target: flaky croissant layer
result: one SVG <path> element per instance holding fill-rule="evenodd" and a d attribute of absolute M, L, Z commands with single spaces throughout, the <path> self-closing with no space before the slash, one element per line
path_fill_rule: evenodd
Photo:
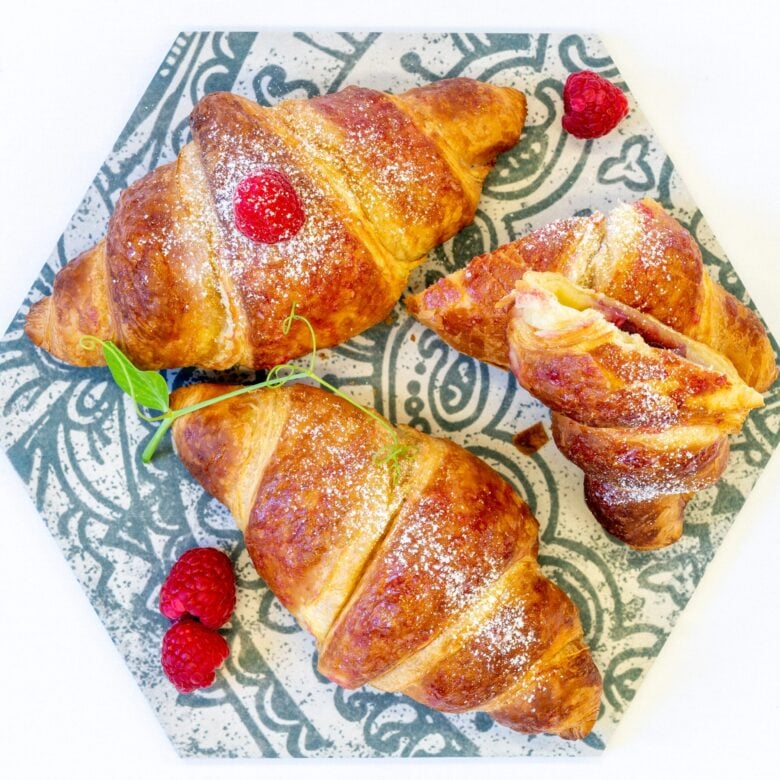
<path fill-rule="evenodd" d="M 638 549 L 656 549 L 673 543 L 682 535 L 684 508 L 695 493 L 717 482 L 726 466 L 729 452 L 728 434 L 738 432 L 750 410 L 763 405 L 760 394 L 743 382 L 732 363 L 713 350 L 671 329 L 653 318 L 604 295 L 574 285 L 560 274 L 528 271 L 516 286 L 508 330 L 509 358 L 514 375 L 525 389 L 552 409 L 552 435 L 561 452 L 585 472 L 584 490 L 587 504 L 607 532 Z"/>
<path fill-rule="evenodd" d="M 181 150 L 177 160 L 147 174 L 124 191 L 110 220 L 106 239 L 71 262 L 57 274 L 52 295 L 34 304 L 25 330 L 34 343 L 76 366 L 99 364 L 100 352 L 83 348 L 84 334 L 114 341 L 137 365 L 152 369 L 188 366 L 222 369 L 237 365 L 265 368 L 309 351 L 308 337 L 285 336 L 278 327 L 294 306 L 314 324 L 319 346 L 335 345 L 385 318 L 405 287 L 409 273 L 431 248 L 455 234 L 473 219 L 482 184 L 497 155 L 517 143 L 525 118 L 525 97 L 518 91 L 460 77 L 435 83 L 394 96 L 356 86 L 309 100 L 287 100 L 269 109 L 230 93 L 213 93 L 200 100 L 191 114 L 192 141 Z M 239 184 L 268 171 L 288 182 L 306 217 L 297 233 L 275 243 L 263 243 L 239 230 L 234 211 Z"/>
<path fill-rule="evenodd" d="M 396 478 L 381 457 L 394 438 L 389 429 L 338 397 L 304 385 L 245 394 L 186 415 L 174 423 L 174 442 L 182 461 L 208 492 L 228 506 L 241 529 L 254 565 L 276 595 L 318 642 L 320 672 L 346 688 L 369 684 L 387 691 L 398 691 L 444 712 L 485 711 L 501 723 L 524 733 L 548 732 L 572 739 L 588 735 L 598 714 L 602 683 L 587 647 L 575 606 L 563 592 L 543 576 L 537 561 L 538 527 L 526 504 L 494 470 L 459 446 L 401 425 L 395 430 L 406 452 Z M 225 386 L 199 385 L 177 390 L 172 399 L 179 408 L 225 392 Z"/>
<path fill-rule="evenodd" d="M 618 206 L 607 216 L 599 213 L 555 221 L 491 252 L 474 258 L 469 265 L 439 280 L 424 291 L 405 298 L 410 313 L 441 336 L 448 343 L 464 353 L 508 369 L 509 349 L 507 330 L 515 284 L 529 271 L 560 273 L 575 284 L 596 290 L 654 317 L 661 322 L 723 354 L 733 363 L 743 380 L 761 393 L 772 385 L 778 374 L 774 351 L 760 317 L 711 279 L 703 263 L 702 254 L 693 236 L 654 200 L 646 199 Z"/>

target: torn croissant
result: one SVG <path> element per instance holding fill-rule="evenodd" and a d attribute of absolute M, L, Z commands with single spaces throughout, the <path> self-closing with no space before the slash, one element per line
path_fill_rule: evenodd
<path fill-rule="evenodd" d="M 665 324 L 725 355 L 735 366 L 743 380 L 760 392 L 767 390 L 778 376 L 774 352 L 760 317 L 711 279 L 706 271 L 698 245 L 691 235 L 654 200 L 646 199 L 616 207 L 607 217 L 600 213 L 560 220 L 542 227 L 513 242 L 473 259 L 466 267 L 447 276 L 420 293 L 405 298 L 410 313 L 460 351 L 484 361 L 506 368 L 510 365 L 506 329 L 512 302 L 510 294 L 526 271 L 559 272 L 577 285 L 592 288 L 652 316 Z"/>
<path fill-rule="evenodd" d="M 562 453 L 585 472 L 585 497 L 589 508 L 608 532 L 638 549 L 655 549 L 675 542 L 683 532 L 683 509 L 694 493 L 713 484 L 721 476 L 728 459 L 728 434 L 737 433 L 750 410 L 764 405 L 760 394 L 744 383 L 731 362 L 713 350 L 678 333 L 653 318 L 603 295 L 575 286 L 559 274 L 528 272 L 517 284 L 508 327 L 509 359 L 518 383 L 553 410 L 552 428 L 554 440 Z"/>
<path fill-rule="evenodd" d="M 269 109 L 230 93 L 210 93 L 195 106 L 190 118 L 193 140 L 182 148 L 176 161 L 161 166 L 134 183 L 120 196 L 104 239 L 65 266 L 55 277 L 53 294 L 32 306 L 25 329 L 32 342 L 71 364 L 86 366 L 101 363 L 100 351 L 84 348 L 84 335 L 115 342 L 136 366 L 150 369 L 192 366 L 221 370 L 238 364 L 255 368 L 272 366 L 309 351 L 309 343 L 277 332 L 294 303 L 314 326 L 319 346 L 335 345 L 384 319 L 402 293 L 410 272 L 433 247 L 451 237 L 473 219 L 483 182 L 497 155 L 516 144 L 525 121 L 525 97 L 515 90 L 461 78 L 433 83 L 395 96 L 355 86 L 310 100 L 286 100 Z M 297 231 L 269 244 L 238 228 L 237 199 L 246 184 L 268 173 L 293 202 Z M 273 211 L 274 199 L 258 199 L 274 220 L 286 217 Z M 241 202 L 252 212 L 254 195 L 246 193 Z"/>
<path fill-rule="evenodd" d="M 428 706 L 447 712 L 485 711 L 502 724 L 525 733 L 548 732 L 573 740 L 589 734 L 598 714 L 602 683 L 584 639 L 576 608 L 566 595 L 543 575 L 537 562 L 538 526 L 526 504 L 496 472 L 461 447 L 401 425 L 395 430 L 407 452 L 397 479 L 380 456 L 393 441 L 391 430 L 340 398 L 303 384 L 243 394 L 181 417 L 172 426 L 178 456 L 204 488 L 232 511 L 256 569 L 286 608 L 314 635 L 319 651 L 319 672 L 349 689 L 366 684 L 388 691 L 400 691 Z M 176 390 L 172 400 L 177 409 L 226 392 L 224 386 L 202 384 Z"/>

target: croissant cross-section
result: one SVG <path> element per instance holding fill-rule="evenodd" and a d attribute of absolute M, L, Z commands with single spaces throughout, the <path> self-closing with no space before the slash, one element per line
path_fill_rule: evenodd
<path fill-rule="evenodd" d="M 764 405 L 760 394 L 743 382 L 731 362 L 708 347 L 674 331 L 653 318 L 604 295 L 574 285 L 558 273 L 527 272 L 517 284 L 508 329 L 509 357 L 513 373 L 524 388 L 552 409 L 552 435 L 560 451 L 585 472 L 585 498 L 591 511 L 608 532 L 640 550 L 668 546 L 682 535 L 684 509 L 693 494 L 718 481 L 728 461 L 728 435 L 738 432 L 750 410 Z"/>
<path fill-rule="evenodd" d="M 542 574 L 537 560 L 538 526 L 527 506 L 504 480 L 481 460 L 454 444 L 401 425 L 395 430 L 407 453 L 398 477 L 377 457 L 391 442 L 390 430 L 340 398 L 304 385 L 255 391 L 181 417 L 172 428 L 177 452 L 196 479 L 233 512 L 255 567 L 284 606 L 314 635 L 319 651 L 319 672 L 350 689 L 365 684 L 403 693 L 428 706 L 447 712 L 484 711 L 501 723 L 524 733 L 550 732 L 566 738 L 582 738 L 590 732 L 599 711 L 601 680 L 585 642 L 577 611 L 570 599 Z M 214 385 L 199 385 L 176 390 L 172 399 L 177 408 L 216 396 L 228 388 Z"/>

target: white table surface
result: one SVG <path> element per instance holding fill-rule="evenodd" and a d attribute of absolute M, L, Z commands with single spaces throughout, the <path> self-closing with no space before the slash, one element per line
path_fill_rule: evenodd
<path fill-rule="evenodd" d="M 773 332 L 780 335 L 780 120 L 775 13 L 770 2 L 569 2 L 387 2 L 212 3 L 151 1 L 47 3 L 18 0 L 0 12 L 0 328 L 5 329 L 179 29 L 451 29 L 598 31 Z M 772 459 L 627 713 L 605 754 L 595 759 L 300 761 L 183 761 L 178 758 L 4 456 L 0 455 L 2 542 L 0 546 L 0 773 L 3 777 L 282 777 L 295 776 L 342 777 L 446 774 L 454 778 L 486 773 L 507 777 L 523 771 L 541 777 L 780 777 L 775 755 L 780 723 L 780 577 L 780 455 Z"/>

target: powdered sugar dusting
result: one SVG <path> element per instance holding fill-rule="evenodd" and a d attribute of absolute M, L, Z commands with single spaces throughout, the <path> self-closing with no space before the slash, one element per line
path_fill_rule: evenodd
<path fill-rule="evenodd" d="M 494 674 L 505 673 L 507 669 L 517 674 L 525 672 L 531 660 L 528 650 L 535 643 L 537 636 L 532 626 L 527 625 L 527 618 L 523 605 L 515 601 L 500 606 L 484 619 L 479 628 L 474 646 L 478 648 L 477 652 L 484 659 L 487 671 Z"/>
<path fill-rule="evenodd" d="M 606 238 L 593 262 L 594 284 L 595 289 L 608 289 L 616 270 L 623 258 L 633 255 L 636 251 L 641 234 L 641 225 L 638 214 L 632 204 L 622 203 L 613 209 L 607 217 L 606 230 Z"/>
<path fill-rule="evenodd" d="M 208 180 L 220 230 L 218 261 L 225 286 L 238 300 L 241 311 L 237 319 L 249 348 L 244 362 L 267 366 L 304 351 L 309 345 L 295 344 L 295 337 L 284 339 L 268 323 L 281 323 L 295 301 L 317 330 L 320 345 L 327 346 L 339 342 L 383 318 L 404 287 L 410 264 L 457 230 L 469 216 L 472 206 L 450 166 L 433 143 L 388 96 L 370 90 L 354 88 L 308 101 L 287 101 L 271 109 L 260 108 L 235 96 L 217 94 L 206 97 L 193 111 L 193 134 Z M 306 216 L 301 230 L 288 240 L 269 245 L 253 241 L 236 229 L 234 207 L 236 189 L 241 181 L 269 170 L 278 171 L 291 183 Z"/>
<path fill-rule="evenodd" d="M 727 416 L 742 403 L 726 376 L 689 361 L 673 350 L 648 345 L 640 334 L 643 316 L 617 304 L 595 293 L 568 290 L 563 282 L 553 284 L 553 275 L 529 274 L 518 286 L 515 310 L 510 333 L 512 367 L 521 384 L 556 412 L 579 423 L 581 432 L 573 440 L 564 435 L 555 437 L 563 453 L 583 469 L 597 487 L 603 518 L 611 507 L 626 513 L 626 504 L 648 502 L 661 496 L 693 493 L 716 482 L 724 468 L 726 449 L 716 446 L 729 429 Z M 706 424 L 715 432 L 678 443 L 671 439 L 660 450 L 653 434 L 673 430 L 677 425 Z M 636 209 L 616 209 L 622 228 L 618 241 L 630 234 L 625 224 L 636 225 Z M 613 308 L 617 318 L 615 323 L 605 317 Z M 660 504 L 657 521 L 664 522 L 665 513 Z M 619 458 L 619 448 L 624 448 L 625 460 Z M 659 260 L 650 251 L 649 262 Z M 637 331 L 625 333 L 620 325 Z M 654 247 L 660 243 L 651 236 Z"/>
<path fill-rule="evenodd" d="M 214 188 L 215 198 L 214 203 L 227 245 L 227 251 L 222 261 L 234 276 L 252 268 L 260 271 L 267 269 L 272 272 L 283 264 L 284 277 L 296 287 L 310 287 L 314 275 L 322 272 L 324 248 L 334 242 L 336 230 L 332 220 L 324 217 L 322 205 L 326 195 L 319 183 L 303 176 L 299 169 L 294 168 L 288 151 L 266 145 L 256 146 L 242 154 L 224 154 L 214 167 L 214 176 L 219 185 Z M 303 204 L 306 220 L 300 232 L 282 245 L 272 246 L 258 243 L 240 233 L 235 226 L 234 195 L 239 182 L 248 176 L 257 174 L 269 168 L 280 171 L 289 178 Z M 247 302 L 260 303 L 267 300 L 288 302 L 283 288 L 272 286 L 268 288 L 247 289 Z M 215 143 L 221 143 L 221 135 L 217 127 L 210 130 Z"/>
<path fill-rule="evenodd" d="M 443 609 L 452 613 L 460 612 L 469 604 L 479 590 L 497 578 L 505 564 L 488 545 L 466 544 L 451 532 L 451 508 L 443 508 L 435 502 L 422 499 L 411 521 L 403 522 L 398 532 L 393 535 L 391 546 L 387 554 L 387 566 L 394 570 L 404 571 L 406 577 L 414 580 L 420 579 L 426 582 L 428 592 L 419 591 L 420 598 L 427 601 L 434 592 Z"/>

